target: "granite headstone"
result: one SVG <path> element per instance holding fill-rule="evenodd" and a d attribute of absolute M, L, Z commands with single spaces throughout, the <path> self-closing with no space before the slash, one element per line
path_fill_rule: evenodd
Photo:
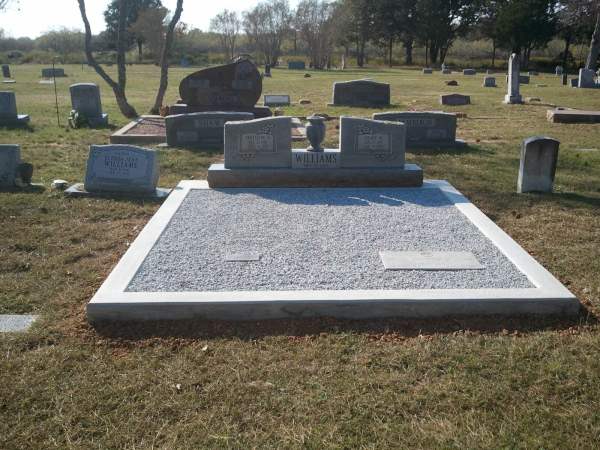
<path fill-rule="evenodd" d="M 340 140 L 341 168 L 380 167 L 404 167 L 405 161 L 406 139 L 406 126 L 402 123 L 347 117 L 341 116 L 340 121 Z"/>
<path fill-rule="evenodd" d="M 376 120 L 405 123 L 406 129 L 406 147 L 409 148 L 449 146 L 464 145 L 464 142 L 456 140 L 457 118 L 455 114 L 438 111 L 406 111 L 402 112 L 390 112 L 373 114 L 373 119 Z"/>
<path fill-rule="evenodd" d="M 9 79 L 11 78 L 11 74 L 9 65 L 5 64 L 3 64 L 2 67 L 2 72 L 3 78 Z"/>
<path fill-rule="evenodd" d="M 582 68 L 579 72 L 578 84 L 577 87 L 582 88 L 594 88 L 598 87 L 595 81 L 596 74 L 594 70 Z"/>
<path fill-rule="evenodd" d="M 42 69 L 42 78 L 52 78 L 67 77 L 63 68 L 46 68 Z"/>
<path fill-rule="evenodd" d="M 487 76 L 484 79 L 483 87 L 488 87 L 486 88 L 493 87 L 497 87 L 496 83 L 496 79 L 495 77 Z"/>
<path fill-rule="evenodd" d="M 23 125 L 29 122 L 29 115 L 20 115 L 17 113 L 17 109 L 15 93 L 11 91 L 2 91 L 0 94 L 0 126 L 4 126 Z"/>
<path fill-rule="evenodd" d="M 524 140 L 522 145 L 517 189 L 518 193 L 535 192 L 552 192 L 556 169 L 560 142 L 554 139 L 547 137 L 539 137 L 535 136 Z"/>
<path fill-rule="evenodd" d="M 99 88 L 96 84 L 90 83 L 78 83 L 70 86 L 72 109 L 84 115 L 90 126 L 104 126 L 108 125 L 108 115 L 102 112 L 102 108 Z"/>
<path fill-rule="evenodd" d="M 19 145 L 0 144 L 0 188 L 9 188 L 14 186 L 18 166 L 20 162 L 20 149 Z"/>
<path fill-rule="evenodd" d="M 369 80 L 353 80 L 355 81 L 337 82 L 333 86 L 333 97 L 332 106 L 352 106 L 373 107 L 390 106 L 390 85 L 386 83 L 381 83 Z"/>
<path fill-rule="evenodd" d="M 520 67 L 519 56 L 513 52 L 509 59 L 509 65 L 507 83 L 507 95 L 505 96 L 504 103 L 509 104 L 518 104 L 523 103 L 522 98 L 520 94 Z"/>
<path fill-rule="evenodd" d="M 475 69 L 464 69 L 463 71 L 463 75 L 471 76 L 476 74 L 477 73 Z"/>
<path fill-rule="evenodd" d="M 306 65 L 304 61 L 289 61 L 288 64 L 288 70 L 304 70 L 306 69 Z"/>
<path fill-rule="evenodd" d="M 442 105 L 457 106 L 467 105 L 470 104 L 470 96 L 454 93 L 452 94 L 446 94 L 440 96 L 440 102 Z"/>
<path fill-rule="evenodd" d="M 219 148 L 223 148 L 224 138 L 224 127 L 226 122 L 233 121 L 237 121 L 250 120 L 254 119 L 254 114 L 245 112 L 199 112 L 195 113 L 166 116 L 165 120 L 167 141 L 168 146 L 176 147 Z"/>
<path fill-rule="evenodd" d="M 225 142 L 224 146 L 225 168 L 246 168 L 251 167 L 274 168 L 283 168 L 291 166 L 291 148 L 292 144 L 291 133 L 291 117 L 276 117 L 244 121 L 227 122 L 224 126 Z"/>

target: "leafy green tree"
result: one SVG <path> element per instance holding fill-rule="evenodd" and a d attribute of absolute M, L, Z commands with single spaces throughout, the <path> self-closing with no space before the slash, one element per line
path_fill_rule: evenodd
<path fill-rule="evenodd" d="M 412 0 L 379 0 L 373 4 L 375 12 L 373 38 L 379 45 L 387 47 L 388 53 L 388 62 L 391 68 L 393 63 L 392 59 L 394 42 L 400 41 L 404 43 L 406 54 L 405 59 L 405 63 L 409 65 L 412 64 L 412 49 L 416 31 L 416 21 L 415 17 L 416 9 L 416 2 Z"/>
<path fill-rule="evenodd" d="M 143 45 L 145 41 L 143 35 L 137 35 L 129 30 L 132 25 L 137 21 L 140 11 L 155 8 L 160 8 L 163 6 L 161 0 L 125 0 L 125 41 L 128 45 L 137 44 L 139 58 L 141 61 L 142 55 Z M 119 30 L 119 21 L 120 11 L 119 6 L 122 0 L 112 0 L 105 11 L 104 16 L 106 24 L 106 29 L 115 44 L 117 42 Z"/>
<path fill-rule="evenodd" d="M 348 40 L 356 45 L 356 49 L 357 63 L 359 67 L 363 67 L 365 63 L 365 50 L 367 43 L 374 37 L 375 8 L 372 0 L 346 0 L 344 5 L 349 15 L 347 34 Z"/>
<path fill-rule="evenodd" d="M 465 35 L 477 21 L 481 7 L 481 0 L 417 0 L 415 16 L 417 24 L 416 29 L 417 35 L 425 45 L 432 64 L 443 63 L 447 53 L 456 38 Z"/>
<path fill-rule="evenodd" d="M 555 35 L 557 18 L 555 11 L 555 2 L 551 0 L 511 0 L 502 6 L 499 11 L 496 23 L 497 38 L 500 46 L 520 55 L 523 67 L 528 67 L 530 56 L 532 49 L 545 46 Z"/>

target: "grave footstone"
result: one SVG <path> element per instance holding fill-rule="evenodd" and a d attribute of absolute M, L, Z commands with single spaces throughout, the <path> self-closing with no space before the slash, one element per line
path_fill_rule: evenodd
<path fill-rule="evenodd" d="M 63 68 L 46 68 L 42 69 L 42 78 L 52 78 L 67 77 Z"/>
<path fill-rule="evenodd" d="M 73 196 L 116 195 L 123 196 L 161 198 L 168 195 L 169 190 L 157 188 L 157 184 L 159 176 L 158 154 L 153 150 L 127 145 L 111 144 L 113 145 L 94 145 L 90 146 L 84 185 L 74 185 L 65 191 L 66 195 Z"/>
<path fill-rule="evenodd" d="M 306 65 L 304 61 L 289 61 L 288 64 L 288 70 L 304 70 L 306 69 Z"/>
<path fill-rule="evenodd" d="M 280 168 L 291 167 L 291 148 L 292 144 L 291 133 L 291 117 L 277 117 L 244 121 L 227 122 L 224 126 L 224 140 L 225 167 L 229 169 L 238 168 L 260 167 L 265 168 Z"/>
<path fill-rule="evenodd" d="M 264 105 L 270 107 L 289 106 L 291 102 L 289 95 L 279 94 L 268 94 L 264 96 Z"/>
<path fill-rule="evenodd" d="M 440 95 L 440 102 L 442 105 L 457 106 L 467 105 L 471 103 L 470 100 L 470 96 L 454 93 L 452 94 Z"/>
<path fill-rule="evenodd" d="M 224 65 L 206 68 L 189 75 L 182 80 L 179 86 L 180 100 L 174 105 L 169 108 L 169 113 L 173 115 L 190 113 L 215 111 L 216 112 L 246 112 L 251 113 L 258 117 L 267 117 L 273 115 L 269 108 L 255 105 L 262 94 L 262 77 L 256 66 L 248 59 L 241 58 L 234 62 Z"/>
<path fill-rule="evenodd" d="M 504 103 L 509 104 L 518 104 L 523 103 L 522 98 L 520 94 L 520 82 L 519 78 L 520 72 L 520 67 L 519 56 L 513 52 L 509 59 L 509 65 L 507 81 L 507 89 L 508 91 L 505 97 Z"/>
<path fill-rule="evenodd" d="M 15 186 L 15 181 L 17 174 L 17 169 L 20 162 L 20 146 L 18 145 L 0 144 L 0 188 L 11 188 Z"/>
<path fill-rule="evenodd" d="M 2 91 L 0 94 L 0 126 L 11 126 L 24 125 L 28 123 L 30 119 L 28 115 L 20 115 L 17 113 L 17 109 L 15 93 L 11 91 Z"/>
<path fill-rule="evenodd" d="M 456 140 L 457 118 L 455 114 L 438 111 L 406 111 L 402 112 L 396 112 L 376 113 L 372 115 L 374 120 L 397 122 L 403 123 L 406 127 L 406 147 L 411 148 L 434 147 L 457 147 L 465 145 L 464 141 Z"/>
<path fill-rule="evenodd" d="M 405 161 L 406 139 L 406 126 L 402 123 L 347 117 L 340 117 L 340 139 L 341 167 L 345 168 L 368 167 L 404 167 Z"/>
<path fill-rule="evenodd" d="M 487 76 L 484 78 L 483 87 L 491 88 L 489 87 L 497 87 L 496 83 L 496 79 L 495 77 Z"/>
<path fill-rule="evenodd" d="M 475 69 L 464 69 L 463 71 L 463 75 L 467 75 L 469 76 L 476 75 L 476 73 L 477 73 Z"/>
<path fill-rule="evenodd" d="M 108 115 L 102 112 L 102 108 L 99 88 L 96 84 L 90 83 L 78 83 L 70 86 L 72 109 L 83 115 L 91 127 L 99 127 L 108 125 Z"/>
<path fill-rule="evenodd" d="M 554 139 L 547 137 L 540 137 L 536 136 L 524 140 L 522 145 L 517 189 L 518 193 L 535 192 L 552 192 L 556 169 L 560 142 Z"/>
<path fill-rule="evenodd" d="M 5 64 L 2 65 L 2 70 L 3 78 L 8 79 L 10 79 L 11 78 L 11 74 L 9 65 Z"/>
<path fill-rule="evenodd" d="M 353 80 L 355 81 L 337 82 L 333 84 L 333 100 L 330 106 L 352 106 L 373 107 L 390 106 L 390 85 L 386 83 L 381 83 L 370 80 Z"/>
<path fill-rule="evenodd" d="M 165 120 L 167 144 L 173 147 L 188 147 L 218 149 L 223 147 L 224 139 L 224 127 L 226 122 L 233 121 L 237 121 L 250 120 L 254 119 L 254 114 L 245 112 L 199 112 L 195 113 L 166 116 Z"/>
<path fill-rule="evenodd" d="M 579 75 L 577 87 L 580 88 L 594 88 L 598 87 L 595 81 L 595 74 L 594 70 L 582 68 L 579 72 Z"/>

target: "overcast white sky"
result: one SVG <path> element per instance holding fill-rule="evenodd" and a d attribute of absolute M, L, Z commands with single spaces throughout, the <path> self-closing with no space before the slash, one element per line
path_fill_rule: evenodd
<path fill-rule="evenodd" d="M 76 0 L 12 0 L 12 5 L 9 6 L 7 11 L 0 13 L 0 28 L 4 29 L 7 36 L 16 37 L 28 36 L 34 38 L 47 31 L 64 27 L 72 29 L 83 29 L 81 18 Z M 207 31 L 212 17 L 224 9 L 235 10 L 239 12 L 248 9 L 258 3 L 258 0 L 184 0 L 184 10 L 181 20 L 191 26 Z M 104 29 L 103 12 L 110 0 L 86 0 L 86 7 L 94 35 Z M 176 0 L 163 0 L 163 4 L 172 11 L 176 4 Z M 290 0 L 290 6 L 295 7 L 299 0 Z"/>

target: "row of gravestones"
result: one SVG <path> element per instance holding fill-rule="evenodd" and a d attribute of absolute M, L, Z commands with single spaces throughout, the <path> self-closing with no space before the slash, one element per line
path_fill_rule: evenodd
<path fill-rule="evenodd" d="M 404 166 L 407 135 L 406 123 L 343 117 L 340 122 L 340 148 L 318 152 L 291 148 L 291 117 L 278 117 L 230 123 L 225 124 L 225 168 L 230 169 L 242 169 L 257 168 L 267 169 L 288 168 L 296 169 L 317 168 L 387 168 Z M 159 175 L 157 153 L 152 150 L 126 145 L 94 145 L 90 147 L 84 184 L 71 186 L 67 191 L 67 195 L 90 195 L 119 194 L 133 196 L 165 197 L 169 191 L 157 187 Z M 544 137 L 534 137 L 524 140 L 522 147 L 517 192 L 552 191 L 558 155 L 559 141 Z M 33 169 L 32 165 L 21 162 L 19 145 L 0 145 L 0 188 L 10 188 L 23 182 L 30 182 Z"/>
<path fill-rule="evenodd" d="M 70 86 L 71 101 L 73 110 L 92 127 L 108 126 L 108 115 L 102 112 L 102 107 L 99 87 L 92 83 L 78 83 Z M 30 120 L 29 115 L 22 115 L 18 114 L 15 92 L 10 91 L 0 92 L 0 126 L 5 126 L 26 125 Z"/>
<path fill-rule="evenodd" d="M 166 124 L 167 144 L 172 147 L 222 148 L 226 134 L 223 130 L 228 122 L 248 121 L 254 119 L 252 113 L 236 112 L 201 112 L 170 116 L 165 119 Z M 456 139 L 457 118 L 455 114 L 438 111 L 405 111 L 401 112 L 374 113 L 372 119 L 405 123 L 407 130 L 407 142 L 410 147 L 450 147 L 463 145 L 462 141 Z M 448 96 L 455 101 L 456 97 Z"/>

